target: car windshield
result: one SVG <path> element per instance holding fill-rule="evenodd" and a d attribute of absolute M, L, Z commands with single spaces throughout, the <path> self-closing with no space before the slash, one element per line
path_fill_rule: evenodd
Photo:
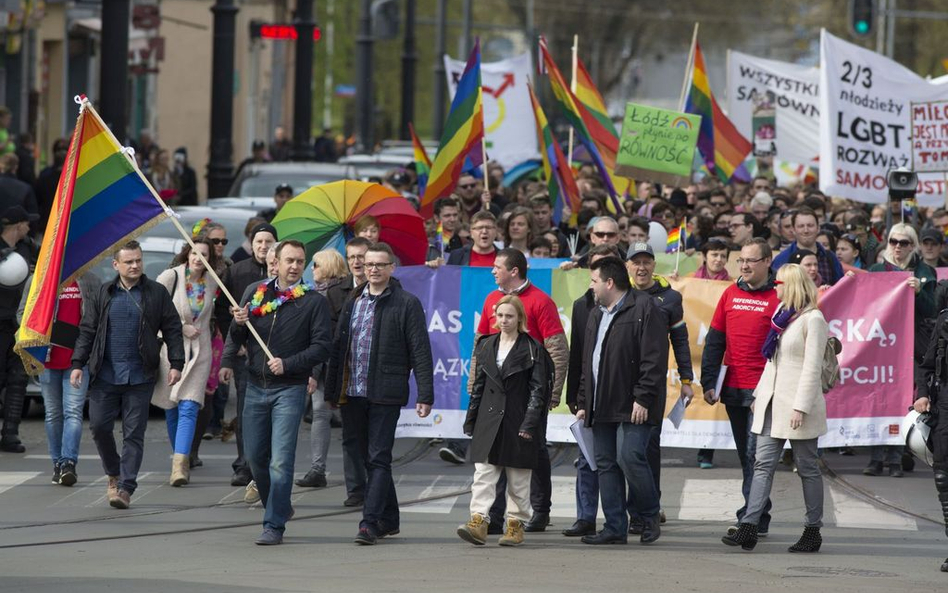
<path fill-rule="evenodd" d="M 237 191 L 234 195 L 242 197 L 269 197 L 274 195 L 275 189 L 279 184 L 286 183 L 292 187 L 294 195 L 298 195 L 310 187 L 340 180 L 345 177 L 338 175 L 332 175 L 300 172 L 283 174 L 271 173 L 263 173 L 259 175 L 248 177 L 242 180 Z"/>

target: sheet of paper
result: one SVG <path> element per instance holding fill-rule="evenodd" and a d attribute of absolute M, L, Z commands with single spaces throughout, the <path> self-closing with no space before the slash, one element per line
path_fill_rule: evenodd
<path fill-rule="evenodd" d="M 687 403 L 687 399 L 683 396 L 680 396 L 673 407 L 668 414 L 667 418 L 677 430 L 679 428 L 685 413 Z"/>
<path fill-rule="evenodd" d="M 591 470 L 596 471 L 597 467 L 595 461 L 595 457 L 593 439 L 593 432 L 591 428 L 584 426 L 584 420 L 577 420 L 570 425 L 570 430 Z"/>
<path fill-rule="evenodd" d="M 721 394 L 728 368 L 728 365 L 721 365 L 720 369 L 715 386 L 715 392 L 714 396 L 716 401 L 720 401 Z"/>

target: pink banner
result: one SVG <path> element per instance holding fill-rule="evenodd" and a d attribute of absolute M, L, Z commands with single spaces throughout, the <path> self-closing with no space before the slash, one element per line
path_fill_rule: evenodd
<path fill-rule="evenodd" d="M 840 358 L 840 380 L 837 386 L 826 395 L 829 432 L 821 440 L 821 446 L 828 447 L 847 445 L 904 444 L 904 435 L 899 435 L 899 425 L 911 404 L 913 396 L 914 293 L 906 281 L 910 275 L 904 272 L 866 273 L 846 277 L 831 289 L 821 295 L 820 308 L 829 324 L 830 334 L 841 340 L 843 346 Z"/>

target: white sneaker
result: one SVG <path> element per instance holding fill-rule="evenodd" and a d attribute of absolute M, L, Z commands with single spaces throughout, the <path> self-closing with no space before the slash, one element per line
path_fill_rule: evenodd
<path fill-rule="evenodd" d="M 244 502 L 248 504 L 253 504 L 260 501 L 260 497 L 255 481 L 252 480 L 245 488 Z"/>

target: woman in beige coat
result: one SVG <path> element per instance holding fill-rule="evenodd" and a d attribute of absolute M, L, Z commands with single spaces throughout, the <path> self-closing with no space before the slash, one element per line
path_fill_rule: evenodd
<path fill-rule="evenodd" d="M 826 433 L 826 406 L 821 383 L 822 362 L 828 337 L 828 325 L 817 306 L 817 287 L 799 264 L 788 264 L 778 269 L 775 285 L 780 304 L 772 319 L 771 328 L 762 352 L 768 360 L 755 392 L 753 433 L 757 434 L 756 462 L 747 511 L 735 534 L 722 537 L 725 544 L 751 550 L 757 543 L 757 523 L 771 492 L 773 478 L 785 443 L 789 439 L 802 484 L 806 510 L 804 533 L 800 540 L 789 548 L 789 552 L 818 552 L 822 542 L 820 531 L 823 513 L 823 483 L 818 461 L 818 437 Z"/>
<path fill-rule="evenodd" d="M 206 385 L 212 365 L 211 333 L 210 328 L 217 285 L 196 253 L 192 252 L 188 244 L 172 263 L 177 265 L 161 273 L 156 280 L 167 288 L 181 320 L 186 360 L 180 381 L 171 388 L 163 382 L 157 382 L 151 403 L 165 410 L 168 433 L 174 452 L 170 482 L 173 487 L 188 484 L 190 471 L 189 456 L 198 414 L 204 402 Z M 212 245 L 205 239 L 197 239 L 194 246 L 212 266 L 216 266 L 216 256 Z M 162 345 L 159 374 L 167 372 L 170 367 L 166 347 Z"/>

